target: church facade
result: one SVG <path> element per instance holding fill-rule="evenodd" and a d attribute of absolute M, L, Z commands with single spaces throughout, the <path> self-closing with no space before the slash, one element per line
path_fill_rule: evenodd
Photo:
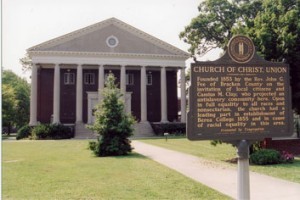
<path fill-rule="evenodd" d="M 132 113 L 139 123 L 186 121 L 186 102 L 185 95 L 182 95 L 179 110 L 177 93 L 178 79 L 180 79 L 180 93 L 185 94 L 185 61 L 189 58 L 189 54 L 173 46 L 127 24 L 115 18 L 111 18 L 106 20 L 48 41 L 30 48 L 27 51 L 33 62 L 31 81 L 30 125 L 34 126 L 40 123 L 59 123 L 77 126 L 84 124 L 92 124 L 94 120 L 93 112 L 95 107 L 101 100 L 106 76 L 110 73 L 114 74 L 116 78 L 124 99 L 126 111 Z M 178 114 L 179 111 L 183 114 L 179 120 Z"/>

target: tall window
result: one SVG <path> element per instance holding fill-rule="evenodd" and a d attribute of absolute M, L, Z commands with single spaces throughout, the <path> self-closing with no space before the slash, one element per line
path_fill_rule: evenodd
<path fill-rule="evenodd" d="M 71 85 L 75 83 L 75 74 L 73 73 L 66 72 L 68 73 L 64 73 L 64 84 L 67 85 Z"/>
<path fill-rule="evenodd" d="M 94 85 L 95 83 L 95 74 L 93 73 L 85 73 L 84 78 L 84 83 L 87 85 Z"/>
<path fill-rule="evenodd" d="M 126 75 L 126 85 L 133 85 L 134 83 L 134 74 L 129 73 L 127 74 Z"/>
<path fill-rule="evenodd" d="M 153 74 L 149 73 L 147 75 L 147 85 L 152 85 L 152 75 Z"/>

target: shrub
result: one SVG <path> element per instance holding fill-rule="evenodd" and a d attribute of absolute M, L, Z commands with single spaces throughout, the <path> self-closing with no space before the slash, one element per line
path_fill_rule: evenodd
<path fill-rule="evenodd" d="M 61 124 L 38 124 L 40 125 L 35 126 L 32 131 L 32 135 L 34 139 L 68 139 L 73 137 L 74 136 L 74 132 L 72 131 L 70 127 L 65 126 Z"/>
<path fill-rule="evenodd" d="M 53 139 L 69 139 L 73 137 L 74 137 L 74 133 L 72 129 L 70 127 L 62 125 L 63 124 L 52 124 L 51 127 L 51 133 L 50 137 Z"/>
<path fill-rule="evenodd" d="M 18 140 L 25 138 L 29 138 L 27 137 L 31 136 L 32 127 L 28 126 L 30 125 L 26 125 L 22 127 L 18 130 L 16 138 Z"/>
<path fill-rule="evenodd" d="M 186 131 L 186 124 L 184 123 L 151 123 L 151 125 L 155 134 L 161 136 L 163 136 L 165 132 L 166 133 L 177 135 L 181 135 L 185 133 Z"/>
<path fill-rule="evenodd" d="M 32 135 L 33 139 L 50 139 L 51 137 L 50 138 L 51 132 L 51 125 L 47 124 L 40 124 L 36 126 L 35 126 L 32 131 Z"/>
<path fill-rule="evenodd" d="M 261 149 L 250 155 L 250 162 L 254 164 L 261 165 L 277 164 L 281 162 L 281 156 L 279 152 L 273 149 Z"/>
<path fill-rule="evenodd" d="M 96 145 L 98 144 L 94 141 L 89 141 L 89 149 L 93 151 L 97 150 L 96 149 Z"/>
<path fill-rule="evenodd" d="M 282 151 L 281 154 L 281 162 L 284 163 L 293 163 L 294 159 L 294 155 L 293 154 L 286 151 Z"/>

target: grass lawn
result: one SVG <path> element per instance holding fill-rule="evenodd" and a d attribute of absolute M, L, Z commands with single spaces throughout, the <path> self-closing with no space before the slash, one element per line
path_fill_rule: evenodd
<path fill-rule="evenodd" d="M 225 144 L 214 146 L 210 144 L 210 141 L 190 141 L 185 138 L 174 137 L 170 137 L 167 142 L 164 138 L 158 139 L 150 139 L 140 140 L 140 141 L 162 147 L 182 152 L 200 157 L 206 159 L 216 161 L 220 163 L 226 164 L 228 165 L 225 161 L 236 157 L 236 148 L 229 144 Z M 260 166 L 250 165 L 250 170 L 256 172 L 291 181 L 295 182 L 300 183 L 300 158 L 296 157 L 293 164 L 280 164 L 276 165 Z M 234 167 L 237 166 L 234 164 L 230 164 Z"/>
<path fill-rule="evenodd" d="M 147 158 L 135 153 L 129 156 L 97 158 L 87 149 L 88 141 L 71 140 L 55 141 L 6 141 L 2 142 L 2 199 L 62 199 L 147 199 L 176 199 L 180 200 L 187 199 L 229 199 L 229 198 L 180 174 L 161 165 Z"/>

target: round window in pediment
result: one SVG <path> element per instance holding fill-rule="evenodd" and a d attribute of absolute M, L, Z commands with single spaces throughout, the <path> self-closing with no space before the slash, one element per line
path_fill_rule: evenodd
<path fill-rule="evenodd" d="M 117 37 L 113 36 L 109 36 L 106 41 L 107 45 L 112 48 L 116 47 L 118 45 L 119 41 L 118 41 Z"/>

